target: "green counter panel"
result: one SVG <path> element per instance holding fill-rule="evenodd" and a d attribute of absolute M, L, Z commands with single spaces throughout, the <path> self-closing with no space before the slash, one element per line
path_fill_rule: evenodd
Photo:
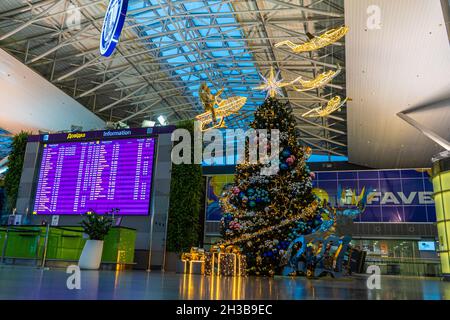
<path fill-rule="evenodd" d="M 17 258 L 30 259 L 35 259 L 40 257 L 40 240 L 41 228 L 39 227 L 22 228 L 14 227 L 18 232 L 12 232 L 8 233 L 8 240 L 6 249 L 5 253 L 5 257 Z M 5 231 L 1 231 L 1 239 L 0 256 L 3 252 L 3 250 L 6 233 Z"/>
<path fill-rule="evenodd" d="M 113 262 L 123 264 L 128 264 L 134 262 L 134 252 L 136 237 L 136 231 L 131 229 L 119 228 L 115 228 L 110 231 L 105 239 L 105 242 L 103 250 L 102 259 L 103 262 Z"/>
<path fill-rule="evenodd" d="M 46 230 L 46 226 L 11 226 L 11 228 L 18 232 L 9 232 L 5 254 L 5 258 L 32 259 L 41 259 L 44 251 L 45 236 Z M 51 227 L 49 233 L 47 252 L 47 259 L 56 260 L 77 261 L 80 256 L 86 240 L 83 236 L 82 227 Z M 128 228 L 115 227 L 111 229 L 105 239 L 102 257 L 102 262 L 112 263 L 129 264 L 134 263 L 134 252 L 136 236 L 136 231 Z M 2 231 L 6 227 L 0 227 L 0 257 L 2 253 L 6 232 Z"/>

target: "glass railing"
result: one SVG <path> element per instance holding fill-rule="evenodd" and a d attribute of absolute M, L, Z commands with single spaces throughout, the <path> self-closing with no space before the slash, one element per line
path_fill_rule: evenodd
<path fill-rule="evenodd" d="M 370 265 L 378 265 L 381 270 L 381 274 L 388 275 L 418 276 L 421 277 L 438 277 L 441 275 L 440 260 L 438 259 L 410 258 L 402 257 L 404 258 L 392 257 L 369 256 L 366 259 L 366 267 Z"/>

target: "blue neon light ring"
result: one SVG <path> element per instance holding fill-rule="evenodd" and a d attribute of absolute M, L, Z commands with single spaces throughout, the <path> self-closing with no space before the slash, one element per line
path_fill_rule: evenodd
<path fill-rule="evenodd" d="M 109 57 L 113 53 L 116 47 L 118 42 L 125 22 L 128 6 L 128 0 L 110 0 L 105 16 L 100 39 L 100 52 L 102 56 Z"/>

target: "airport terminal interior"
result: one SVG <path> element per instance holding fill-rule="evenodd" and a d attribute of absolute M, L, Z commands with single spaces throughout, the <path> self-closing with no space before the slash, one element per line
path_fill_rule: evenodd
<path fill-rule="evenodd" d="M 0 300 L 450 300 L 450 0 L 1 0 L 0 10 Z"/>

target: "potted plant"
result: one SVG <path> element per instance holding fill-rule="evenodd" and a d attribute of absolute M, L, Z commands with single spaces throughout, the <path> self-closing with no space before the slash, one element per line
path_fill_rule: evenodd
<path fill-rule="evenodd" d="M 89 238 L 86 242 L 79 260 L 79 268 L 84 269 L 98 270 L 100 266 L 103 249 L 104 239 L 107 234 L 112 226 L 112 220 L 107 214 L 103 215 L 99 215 L 94 212 L 89 212 L 86 214 L 86 218 L 81 224 L 85 234 L 87 234 Z"/>

